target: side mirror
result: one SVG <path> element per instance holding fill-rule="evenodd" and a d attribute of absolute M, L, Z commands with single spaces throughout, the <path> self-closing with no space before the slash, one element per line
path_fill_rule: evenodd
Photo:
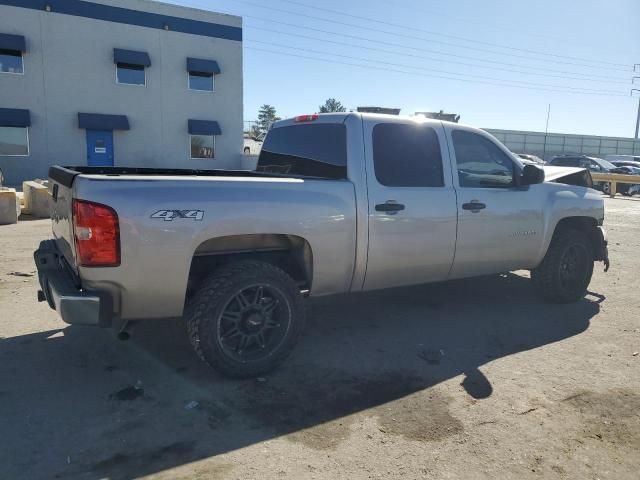
<path fill-rule="evenodd" d="M 521 185 L 531 185 L 543 183 L 545 179 L 545 174 L 544 169 L 535 165 L 531 164 L 526 164 L 523 169 L 521 179 Z"/>

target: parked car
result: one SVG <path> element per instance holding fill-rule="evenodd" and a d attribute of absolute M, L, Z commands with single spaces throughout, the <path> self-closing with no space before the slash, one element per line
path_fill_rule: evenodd
<path fill-rule="evenodd" d="M 640 184 L 636 184 L 618 183 L 617 185 L 616 192 L 626 196 L 632 196 L 635 194 L 640 193 Z M 630 163 L 628 162 L 614 162 L 617 166 L 615 173 L 626 175 L 640 175 L 640 166 L 617 165 L 623 163 Z"/>
<path fill-rule="evenodd" d="M 604 201 L 591 186 L 590 173 L 581 168 L 549 167 L 546 180 L 543 168 L 523 163 L 492 136 L 479 129 L 441 121 L 361 113 L 306 115 L 275 123 L 265 140 L 256 171 L 193 170 L 81 167 L 51 167 L 50 175 L 54 240 L 43 241 L 35 255 L 41 288 L 39 300 L 48 302 L 68 324 L 115 326 L 125 337 L 130 321 L 182 316 L 195 352 L 210 365 L 230 377 L 251 377 L 272 370 L 286 358 L 301 335 L 305 322 L 304 297 L 363 291 L 529 269 L 535 290 L 547 301 L 563 303 L 581 300 L 590 282 L 595 261 L 603 261 L 608 269 L 607 238 L 603 229 Z"/>
<path fill-rule="evenodd" d="M 604 159 L 612 163 L 616 163 L 616 162 L 621 161 L 628 162 L 628 161 L 635 162 L 639 162 L 640 164 L 640 156 L 636 155 L 624 155 L 610 154 L 604 156 Z"/>
<path fill-rule="evenodd" d="M 264 132 L 257 137 L 253 137 L 249 134 L 244 134 L 244 142 L 243 153 L 246 155 L 258 155 L 262 147 L 264 140 L 265 136 Z"/>
<path fill-rule="evenodd" d="M 617 167 L 629 166 L 630 167 L 640 168 L 640 161 L 624 160 L 614 160 L 610 162 L 615 165 Z"/>
<path fill-rule="evenodd" d="M 582 155 L 560 155 L 552 158 L 548 163 L 548 165 L 561 166 L 567 166 L 585 168 L 592 172 L 601 173 L 617 173 L 615 165 L 601 158 Z M 609 182 L 595 182 L 594 184 L 595 188 L 607 194 L 609 193 Z"/>
<path fill-rule="evenodd" d="M 577 167 L 586 168 L 593 172 L 606 172 L 617 167 L 608 161 L 601 158 L 593 157 L 585 155 L 560 155 L 552 158 L 548 163 L 548 165 Z"/>
<path fill-rule="evenodd" d="M 640 170 L 640 162 L 625 160 L 615 160 L 612 162 L 596 157 L 580 156 L 559 156 L 554 158 L 548 163 L 551 165 L 576 166 L 581 166 L 587 168 L 593 172 L 629 175 L 637 175 Z M 616 192 L 626 196 L 632 195 L 640 191 L 640 185 L 633 184 L 617 183 Z M 609 195 L 609 182 L 596 182 L 596 188 Z"/>
<path fill-rule="evenodd" d="M 528 154 L 515 154 L 523 160 L 537 164 L 541 165 L 545 163 L 544 160 L 537 156 Z"/>

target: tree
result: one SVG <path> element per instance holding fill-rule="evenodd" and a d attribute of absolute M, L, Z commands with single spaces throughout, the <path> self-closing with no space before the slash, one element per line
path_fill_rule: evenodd
<path fill-rule="evenodd" d="M 257 124 L 252 130 L 252 135 L 258 134 L 258 135 L 267 133 L 271 127 L 272 124 L 281 119 L 276 114 L 276 109 L 272 105 L 265 104 L 260 107 L 258 114 Z"/>
<path fill-rule="evenodd" d="M 344 112 L 346 112 L 346 108 L 339 101 L 334 98 L 330 98 L 326 100 L 325 104 L 319 107 L 319 112 L 321 113 Z"/>

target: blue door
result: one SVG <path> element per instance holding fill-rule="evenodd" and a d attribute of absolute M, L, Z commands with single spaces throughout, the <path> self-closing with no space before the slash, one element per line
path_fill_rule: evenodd
<path fill-rule="evenodd" d="M 87 162 L 88 166 L 114 166 L 113 140 L 113 131 L 86 130 L 87 154 Z"/>

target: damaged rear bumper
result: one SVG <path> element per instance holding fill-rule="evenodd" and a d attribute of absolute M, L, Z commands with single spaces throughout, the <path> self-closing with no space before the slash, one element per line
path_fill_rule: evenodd
<path fill-rule="evenodd" d="M 108 293 L 83 289 L 68 267 L 57 249 L 54 241 L 49 240 L 41 242 L 39 248 L 34 254 L 34 258 L 37 268 L 41 290 L 38 294 L 38 300 L 47 302 L 51 308 L 55 310 L 66 323 L 76 325 L 90 325 L 104 327 L 110 326 L 112 322 L 112 298 Z"/>

